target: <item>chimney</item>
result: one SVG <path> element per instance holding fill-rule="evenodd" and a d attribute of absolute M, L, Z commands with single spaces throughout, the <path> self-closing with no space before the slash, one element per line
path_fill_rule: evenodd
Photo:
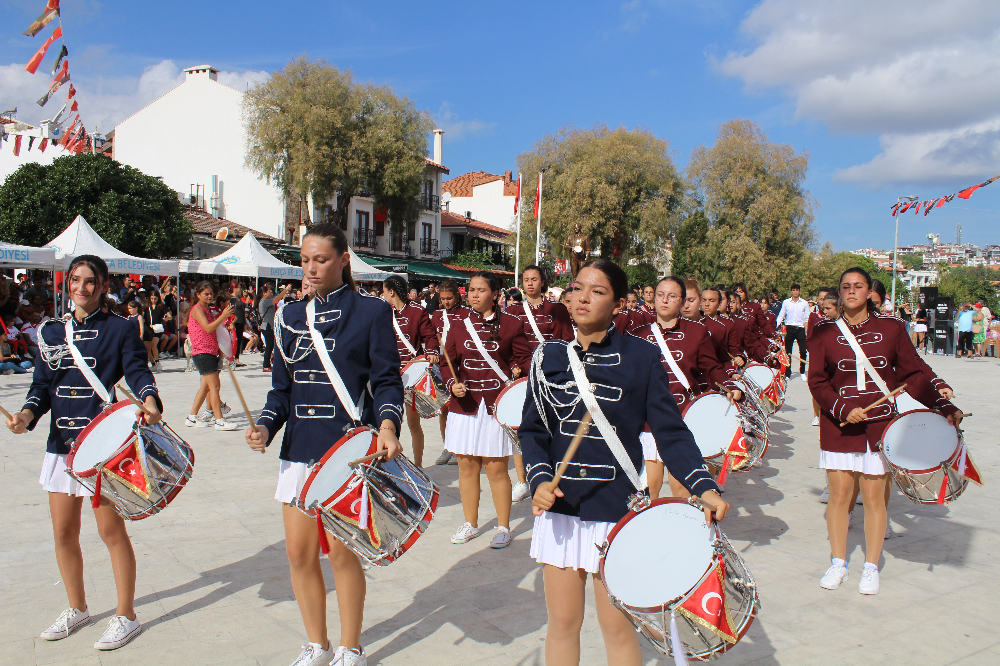
<path fill-rule="evenodd" d="M 218 74 L 219 70 L 209 65 L 201 65 L 199 66 L 191 67 L 184 70 L 185 74 L 185 82 L 195 77 L 202 78 L 208 78 L 209 80 L 216 81 L 218 80 Z"/>
<path fill-rule="evenodd" d="M 504 178 L 505 182 L 512 182 L 512 171 L 508 170 L 504 172 Z"/>
<path fill-rule="evenodd" d="M 439 128 L 433 130 L 434 136 L 433 162 L 439 165 L 443 165 L 443 138 L 444 130 Z"/>

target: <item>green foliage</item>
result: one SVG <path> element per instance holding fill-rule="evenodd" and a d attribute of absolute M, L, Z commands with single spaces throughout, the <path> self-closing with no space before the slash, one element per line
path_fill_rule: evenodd
<path fill-rule="evenodd" d="M 667 142 L 644 129 L 629 130 L 598 125 L 592 129 L 582 130 L 569 127 L 539 140 L 531 150 L 518 156 L 517 160 L 525 185 L 522 189 L 521 260 L 534 263 L 536 221 L 532 214 L 538 173 L 544 168 L 542 211 L 543 236 L 548 238 L 550 251 L 556 256 L 566 256 L 561 245 L 578 222 L 602 257 L 623 262 L 655 256 L 676 226 L 684 190 L 683 183 L 669 155 Z"/>
<path fill-rule="evenodd" d="M 345 223 L 351 199 L 364 191 L 374 197 L 377 206 L 387 208 L 394 233 L 402 232 L 403 224 L 419 216 L 418 197 L 424 180 L 427 137 L 433 126 L 428 114 L 419 111 L 409 99 L 396 96 L 388 87 L 355 83 L 350 72 L 343 72 L 323 61 L 310 62 L 304 57 L 294 60 L 270 78 L 251 87 L 244 98 L 243 113 L 247 134 L 246 165 L 261 177 L 276 185 L 288 195 L 310 196 L 320 206 L 338 194 L 333 217 L 336 222 Z"/>
<path fill-rule="evenodd" d="M 1000 312 L 1000 300 L 997 295 L 997 287 L 995 282 L 1000 276 L 997 272 L 981 267 L 949 267 L 941 271 L 941 278 L 938 286 L 940 295 L 954 298 L 956 306 L 964 302 L 972 303 L 983 302 L 994 313 Z"/>
<path fill-rule="evenodd" d="M 675 275 L 684 278 L 694 278 L 705 284 L 718 284 L 718 266 L 707 253 L 702 250 L 706 247 L 709 223 L 707 218 L 702 210 L 697 210 L 682 222 L 676 234 L 676 238 L 673 248 L 673 252 L 671 272 Z"/>
<path fill-rule="evenodd" d="M 924 253 L 911 253 L 907 254 L 899 254 L 899 261 L 907 270 L 918 270 L 922 268 L 924 261 Z"/>
<path fill-rule="evenodd" d="M 460 266 L 482 270 L 490 270 L 497 267 L 492 261 L 493 258 L 492 253 L 468 252 L 448 256 L 445 262 L 452 265 Z"/>
<path fill-rule="evenodd" d="M 193 230 L 189 221 L 184 218 L 177 194 L 159 180 L 100 155 L 84 153 L 56 158 L 51 165 L 25 164 L 8 177 L 0 189 L 0 240 L 28 245 L 42 245 L 62 233 L 77 215 L 82 215 L 102 238 L 121 251 L 141 257 L 169 257 L 179 255 L 190 240 Z"/>
<path fill-rule="evenodd" d="M 659 273 L 656 267 L 648 263 L 640 263 L 633 265 L 627 265 L 623 267 L 628 279 L 629 286 L 636 285 L 646 286 L 647 285 L 655 285 L 659 278 Z"/>

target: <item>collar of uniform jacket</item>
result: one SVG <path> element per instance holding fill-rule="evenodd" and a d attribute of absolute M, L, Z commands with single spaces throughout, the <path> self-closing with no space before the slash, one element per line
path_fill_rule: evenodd
<path fill-rule="evenodd" d="M 315 300 L 319 303 L 330 303 L 343 294 L 348 285 L 345 283 L 338 288 L 328 293 L 324 296 L 320 295 L 317 291 L 314 295 Z"/>

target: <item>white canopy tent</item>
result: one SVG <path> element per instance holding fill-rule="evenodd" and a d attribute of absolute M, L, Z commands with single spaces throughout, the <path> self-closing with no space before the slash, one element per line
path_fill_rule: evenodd
<path fill-rule="evenodd" d="M 226 252 L 208 259 L 198 260 L 183 260 L 178 263 L 181 272 L 218 275 L 229 275 L 284 279 L 288 278 L 301 279 L 303 275 L 301 267 L 294 266 L 281 261 L 266 251 L 252 234 L 248 232 L 243 238 Z"/>
<path fill-rule="evenodd" d="M 111 273 L 165 276 L 178 276 L 178 262 L 174 260 L 147 259 L 132 256 L 113 247 L 101 238 L 83 217 L 79 215 L 64 232 L 44 246 L 55 251 L 56 267 L 62 269 L 67 269 L 75 257 L 86 254 L 96 255 L 105 260 Z"/>
<path fill-rule="evenodd" d="M 0 241 L 0 266 L 9 267 L 18 267 L 54 270 L 56 263 L 55 250 L 45 247 L 40 248 L 6 243 Z"/>
<path fill-rule="evenodd" d="M 385 271 L 372 266 L 359 257 L 353 250 L 349 248 L 351 258 L 350 261 L 352 276 L 356 281 L 373 282 L 377 282 L 384 281 L 388 276 L 396 274 L 391 272 Z M 407 278 L 405 272 L 402 277 Z"/>

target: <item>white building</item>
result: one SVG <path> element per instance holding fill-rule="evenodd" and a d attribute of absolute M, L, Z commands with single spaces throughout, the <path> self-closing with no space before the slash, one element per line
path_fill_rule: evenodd
<path fill-rule="evenodd" d="M 503 176 L 479 171 L 464 174 L 442 183 L 442 194 L 445 198 L 447 210 L 455 215 L 476 220 L 511 231 L 515 231 L 514 204 L 517 192 L 517 181 L 512 181 L 512 172 L 507 170 Z"/>
<path fill-rule="evenodd" d="M 909 270 L 900 278 L 909 290 L 920 287 L 932 286 L 937 284 L 939 279 L 939 273 L 935 270 Z"/>

